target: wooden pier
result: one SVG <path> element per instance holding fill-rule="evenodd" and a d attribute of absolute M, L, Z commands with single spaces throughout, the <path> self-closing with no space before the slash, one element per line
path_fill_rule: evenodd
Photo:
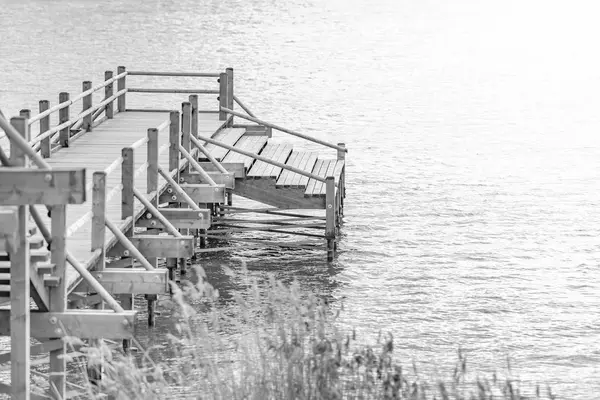
<path fill-rule="evenodd" d="M 68 399 L 64 337 L 71 336 L 91 340 L 120 339 L 126 352 L 135 333 L 134 294 L 144 294 L 148 304 L 148 324 L 154 325 L 154 305 L 158 295 L 167 294 L 186 260 L 201 252 L 228 251 L 227 247 L 208 248 L 207 241 L 241 241 L 248 247 L 290 247 L 321 251 L 331 261 L 334 257 L 345 197 L 345 145 L 328 143 L 257 118 L 233 93 L 233 69 L 218 73 L 128 71 L 120 66 L 115 74 L 108 70 L 100 85 L 85 81 L 79 94 L 60 93 L 54 107 L 46 100 L 40 101 L 37 115 L 26 109 L 9 120 L 0 113 L 0 130 L 5 131 L 11 146 L 0 150 L 0 335 L 11 336 L 11 353 L 0 354 L 0 364 L 11 362 L 11 383 L 0 383 L 0 393 L 9 393 L 13 399 L 47 398 Z M 136 75 L 199 78 L 215 83 L 212 89 L 161 89 L 128 87 Z M 129 106 L 127 93 L 187 93 L 180 110 L 137 109 Z M 30 376 L 30 356 L 42 352 L 49 353 L 49 389 L 42 393 L 32 391 Z M 307 151 L 272 136 L 274 130 L 322 145 L 323 152 Z M 261 209 L 236 207 L 232 202 L 232 193 L 267 205 Z M 198 95 L 216 98 L 214 110 L 199 110 Z M 238 235 L 252 231 L 270 233 L 271 240 Z M 302 240 L 278 240 L 278 236 L 298 235 Z M 39 134 L 31 138 L 30 130 L 39 127 Z M 104 100 L 93 105 L 99 91 Z M 40 343 L 30 347 L 30 338 Z M 59 123 L 51 125 L 51 114 Z M 322 210 L 308 213 L 294 210 Z"/>

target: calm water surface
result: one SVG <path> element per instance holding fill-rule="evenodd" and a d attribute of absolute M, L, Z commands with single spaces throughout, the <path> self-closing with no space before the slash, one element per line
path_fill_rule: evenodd
<path fill-rule="evenodd" d="M 236 94 L 261 117 L 327 140 L 348 142 L 348 198 L 339 258 L 328 268 L 321 253 L 240 250 L 204 264 L 224 291 L 236 288 L 219 273 L 219 264 L 239 265 L 236 256 L 248 260 L 253 275 L 261 277 L 272 271 L 281 279 L 297 278 L 305 288 L 343 302 L 348 311 L 343 322 L 368 338 L 380 331 L 393 331 L 401 357 L 416 360 L 425 374 L 450 373 L 459 345 L 465 350 L 475 371 L 503 370 L 509 355 L 514 373 L 524 381 L 549 383 L 566 398 L 590 399 L 599 391 L 598 366 L 600 362 L 600 240 L 600 133 L 600 67 L 596 43 L 600 33 L 594 1 L 401 0 L 163 1 L 3 0 L 0 10 L 0 107 L 11 116 L 23 108 L 37 109 L 37 100 L 49 98 L 55 105 L 59 91 L 80 92 L 82 79 L 101 80 L 105 70 L 126 64 L 130 69 L 215 71 L 232 65 L 236 71 Z M 148 106 L 148 97 L 130 95 L 130 101 Z M 185 80 L 181 84 L 206 87 L 206 82 Z M 158 331 L 166 330 L 169 322 L 162 317 Z M 135 82 L 158 84 L 140 78 Z M 163 79 L 164 87 L 175 85 Z"/>

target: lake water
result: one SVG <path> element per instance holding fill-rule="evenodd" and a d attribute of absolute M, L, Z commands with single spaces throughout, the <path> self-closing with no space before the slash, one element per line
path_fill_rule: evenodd
<path fill-rule="evenodd" d="M 438 0 L 341 0 L 165 1 L 3 0 L 0 12 L 0 109 L 13 116 L 22 108 L 37 110 L 37 100 L 50 99 L 55 105 L 59 91 L 80 92 L 82 79 L 102 80 L 104 71 L 125 64 L 129 69 L 215 71 L 235 67 L 235 92 L 259 117 L 331 141 L 348 143 L 346 215 L 337 260 L 328 267 L 321 252 L 238 251 L 205 263 L 217 285 L 236 287 L 235 283 L 219 282 L 218 264 L 238 265 L 237 256 L 248 260 L 252 274 L 262 277 L 271 271 L 284 280 L 297 278 L 304 287 L 346 305 L 345 324 L 357 327 L 360 336 L 375 337 L 379 330 L 394 332 L 397 352 L 409 363 L 413 358 L 426 374 L 450 373 L 459 345 L 466 352 L 472 369 L 483 373 L 504 369 L 509 356 L 514 374 L 527 383 L 548 383 L 567 398 L 589 399 L 599 391 L 600 335 L 600 178 L 600 67 L 596 42 L 600 34 L 595 1 Z M 130 101 L 147 106 L 150 96 L 129 96 Z M 182 85 L 204 87 L 206 82 L 184 79 Z M 169 323 L 162 317 L 157 332 Z"/>

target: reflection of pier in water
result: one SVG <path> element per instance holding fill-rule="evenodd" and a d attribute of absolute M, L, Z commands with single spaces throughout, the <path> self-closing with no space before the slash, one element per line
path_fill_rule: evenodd
<path fill-rule="evenodd" d="M 0 291 L 0 334 L 11 336 L 11 353 L 0 354 L 0 363 L 11 361 L 11 385 L 0 384 L 0 393 L 11 393 L 16 400 L 45 396 L 32 393 L 30 386 L 30 355 L 49 353 L 50 373 L 48 380 L 55 389 L 53 397 L 66 398 L 65 355 L 69 350 L 62 338 L 68 335 L 91 340 L 123 339 L 124 350 L 129 349 L 135 326 L 133 294 L 146 294 L 149 325 L 155 322 L 154 306 L 158 295 L 169 293 L 169 282 L 177 279 L 188 258 L 204 253 L 227 251 L 230 247 L 208 247 L 209 243 L 242 242 L 245 246 L 326 251 L 329 260 L 333 260 L 345 194 L 345 146 L 331 144 L 257 119 L 233 93 L 233 69 L 220 73 L 157 73 L 126 70 L 120 66 L 116 76 L 107 71 L 104 82 L 94 87 L 90 81 L 83 82 L 83 92 L 73 98 L 62 92 L 55 107 L 41 100 L 39 114 L 32 117 L 29 109 L 8 121 L 0 114 L 0 125 L 10 140 L 10 158 L 5 149 L 0 152 Z M 180 89 L 144 89 L 127 87 L 127 77 L 134 75 L 218 78 L 219 86 L 213 90 Z M 126 108 L 126 93 L 183 93 L 190 94 L 181 111 Z M 301 150 L 272 136 L 274 129 L 336 150 L 335 158 L 323 158 L 318 152 Z M 268 208 L 255 209 L 233 206 L 233 194 L 266 204 Z M 217 110 L 198 110 L 198 95 L 218 95 Z M 97 104 L 93 104 L 94 93 L 104 89 L 104 98 Z M 81 100 L 81 113 L 72 113 L 72 105 Z M 39 125 L 39 134 L 31 139 L 30 127 Z M 236 125 L 234 116 L 253 123 Z M 58 124 L 52 126 L 50 117 L 58 113 Z M 99 379 L 98 370 L 90 369 L 91 376 Z M 40 342 L 30 347 L 30 337 Z M 236 103 L 244 112 L 233 110 Z"/>

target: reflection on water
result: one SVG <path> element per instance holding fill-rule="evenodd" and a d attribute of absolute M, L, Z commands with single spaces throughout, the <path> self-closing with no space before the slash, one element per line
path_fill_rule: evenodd
<path fill-rule="evenodd" d="M 485 372 L 503 368 L 507 354 L 523 382 L 548 382 L 569 398 L 585 398 L 598 389 L 599 333 L 596 314 L 600 304 L 598 273 L 600 184 L 596 176 L 600 166 L 600 113 L 596 112 L 600 80 L 595 41 L 599 34 L 594 1 L 453 1 L 362 0 L 218 1 L 101 1 L 65 0 L 57 2 L 8 0 L 3 3 L 0 28 L 0 107 L 13 116 L 22 108 L 36 109 L 38 99 L 48 98 L 55 102 L 60 91 L 79 92 L 82 79 L 101 79 L 104 71 L 122 64 L 134 69 L 210 71 L 235 66 L 237 95 L 260 117 L 333 141 L 344 141 L 349 144 L 346 216 L 339 258 L 329 267 L 323 253 L 241 249 L 200 261 L 225 298 L 238 290 L 236 280 L 219 273 L 220 263 L 236 268 L 240 257 L 248 260 L 251 274 L 261 279 L 272 273 L 283 280 L 298 279 L 302 287 L 343 302 L 347 310 L 343 323 L 367 337 L 386 330 L 394 331 L 401 357 L 417 360 L 426 373 L 444 372 L 454 364 L 457 346 L 463 347 L 474 370 Z M 139 79 L 139 85 L 177 86 L 170 80 Z M 144 106 L 152 97 L 131 94 L 128 100 Z M 160 105 L 178 106 L 182 99 L 165 96 Z M 166 330 L 169 322 L 163 317 L 157 329 L 144 340 Z M 215 82 L 184 80 L 182 84 L 207 87 Z"/>

